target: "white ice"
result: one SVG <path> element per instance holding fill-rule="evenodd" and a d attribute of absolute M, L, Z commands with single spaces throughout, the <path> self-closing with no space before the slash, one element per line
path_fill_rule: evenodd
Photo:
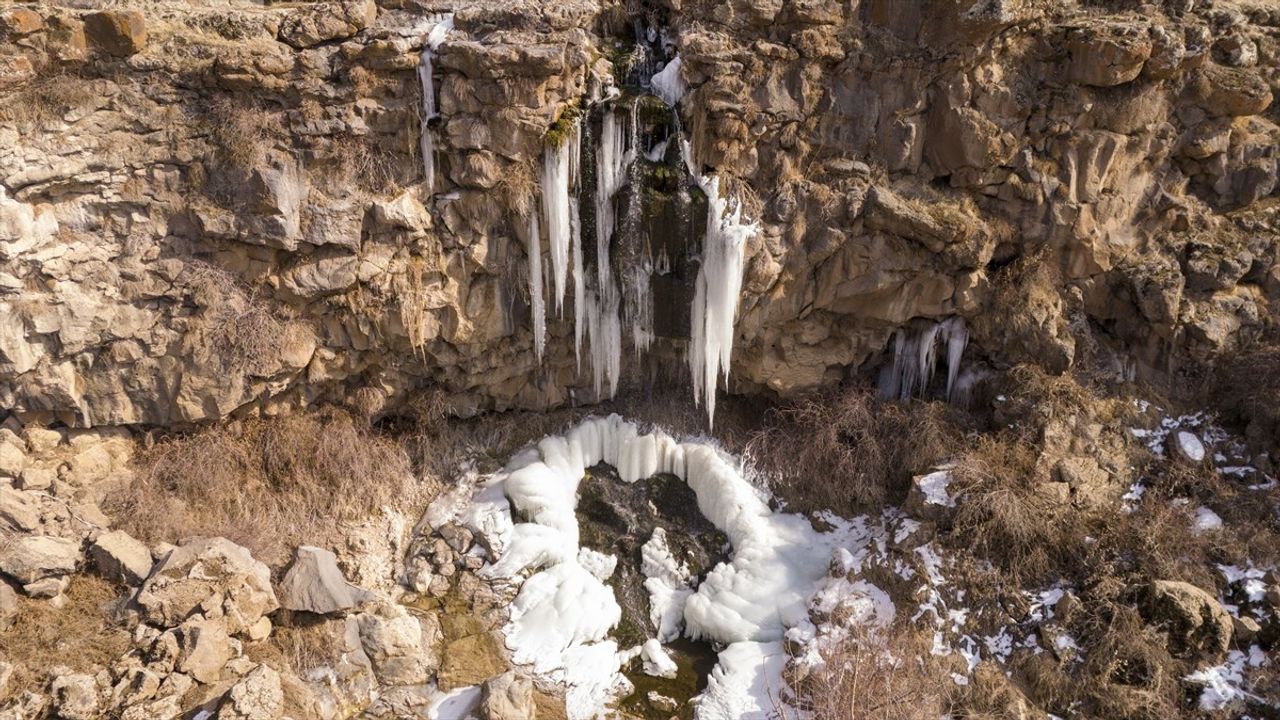
<path fill-rule="evenodd" d="M 651 86 L 653 93 L 663 100 L 668 106 L 675 107 L 687 92 L 687 85 L 680 74 L 682 63 L 681 57 L 677 56 L 665 65 L 662 70 L 655 74 L 651 80 Z"/>
<path fill-rule="evenodd" d="M 541 243 L 538 218 L 532 216 L 529 223 L 526 250 L 528 262 L 530 306 L 533 325 L 535 355 L 540 362 L 544 354 L 546 327 L 545 299 L 543 292 L 543 277 L 541 255 Z"/>
<path fill-rule="evenodd" d="M 678 442 L 662 431 L 645 432 L 616 415 L 585 420 L 562 435 L 548 437 L 512 458 L 505 469 L 477 488 L 472 508 L 450 514 L 484 535 L 498 557 L 479 572 L 483 578 L 520 585 L 504 632 L 515 662 L 532 666 L 533 672 L 569 686 L 572 718 L 592 718 L 625 689 L 618 646 L 606 637 L 622 616 L 611 589 L 601 580 L 613 572 L 606 555 L 580 551 L 575 510 L 578 487 L 591 467 L 602 462 L 616 467 L 622 482 L 633 482 L 663 472 L 683 478 L 694 492 L 700 512 L 728 537 L 732 548 L 729 560 L 712 569 L 693 593 L 682 584 L 688 573 L 672 556 L 660 531 L 642 549 L 643 569 L 649 581 L 660 580 L 669 592 L 659 623 L 666 637 L 678 630 L 678 618 L 666 616 L 685 594 L 683 620 L 687 637 L 708 639 L 725 648 L 697 711 L 698 718 L 758 718 L 774 708 L 785 657 L 780 643 L 788 628 L 809 625 L 809 608 L 820 593 L 845 586 L 827 579 L 832 564 L 847 573 L 861 562 L 847 548 L 864 546 L 870 536 L 864 523 L 824 517 L 835 529 L 820 533 L 802 516 L 771 512 L 765 494 L 745 479 L 740 464 L 707 442 Z M 892 606 L 878 589 L 854 584 L 860 614 L 881 621 L 891 616 Z"/>
<path fill-rule="evenodd" d="M 434 60 L 440 47 L 454 27 L 453 14 L 446 14 L 436 22 L 428 33 L 420 58 L 418 72 L 422 95 L 420 138 L 420 148 L 424 169 L 424 184 L 429 194 L 434 187 L 435 175 L 433 138 L 429 128 L 429 122 L 439 116 L 435 100 L 434 75 Z"/>

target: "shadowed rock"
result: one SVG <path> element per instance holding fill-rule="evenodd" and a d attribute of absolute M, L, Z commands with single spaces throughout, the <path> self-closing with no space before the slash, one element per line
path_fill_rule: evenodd
<path fill-rule="evenodd" d="M 343 613 L 375 597 L 372 593 L 347 582 L 336 562 L 336 556 L 328 550 L 311 546 L 300 546 L 297 550 L 294 560 L 280 585 L 280 598 L 283 607 L 290 610 L 324 614 Z"/>

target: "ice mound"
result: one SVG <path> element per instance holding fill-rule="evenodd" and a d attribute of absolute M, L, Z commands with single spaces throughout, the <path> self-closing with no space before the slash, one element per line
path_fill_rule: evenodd
<path fill-rule="evenodd" d="M 810 630 L 809 609 L 821 593 L 831 593 L 830 568 L 847 566 L 848 548 L 863 541 L 856 523 L 835 522 L 833 531 L 817 532 L 805 517 L 771 511 L 766 494 L 745 479 L 742 465 L 708 441 L 678 441 L 662 431 L 643 433 L 637 425 L 613 415 L 587 419 L 560 435 L 547 437 L 513 457 L 505 468 L 475 488 L 469 504 L 450 494 L 447 508 L 428 510 L 429 517 L 449 515 L 485 536 L 496 557 L 479 572 L 483 578 L 520 586 L 503 633 L 517 663 L 531 665 L 533 672 L 567 686 L 569 717 L 583 720 L 604 714 L 607 704 L 629 692 L 630 684 L 620 672 L 623 662 L 642 653 L 647 665 L 669 672 L 660 646 L 683 633 L 693 639 L 708 639 L 723 648 L 705 693 L 697 701 L 697 718 L 720 719 L 764 718 L 776 708 L 786 657 L 781 641 L 789 629 Z M 688 571 L 672 557 L 663 532 L 656 532 L 643 549 L 643 566 L 658 634 L 641 648 L 620 650 L 607 636 L 622 614 L 607 581 L 617 559 L 580 548 L 576 508 L 579 484 L 588 480 L 587 469 L 603 462 L 616 468 L 622 481 L 630 483 L 665 472 L 683 479 L 696 494 L 699 511 L 730 539 L 730 560 L 714 566 L 694 591 L 690 589 Z"/>

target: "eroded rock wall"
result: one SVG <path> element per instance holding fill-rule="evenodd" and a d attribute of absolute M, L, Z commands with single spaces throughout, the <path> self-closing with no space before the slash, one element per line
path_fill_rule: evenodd
<path fill-rule="evenodd" d="M 0 12 L 0 189 L 0 406 L 28 420 L 73 425 L 176 425 L 337 400 L 373 415 L 427 392 L 440 394 L 457 413 L 593 401 L 589 369 L 575 360 L 571 309 L 548 323 L 547 357 L 534 358 L 525 248 L 530 216 L 536 213 L 544 137 L 566 111 L 604 86 L 633 41 L 633 20 L 669 29 L 691 90 L 679 107 L 699 164 L 721 176 L 761 227 L 749 245 L 733 362 L 733 391 L 795 393 L 875 370 L 900 327 L 962 315 L 971 327 L 970 365 L 1036 363 L 1058 373 L 1078 363 L 1152 377 L 1210 362 L 1268 323 L 1280 285 L 1276 264 L 1277 117 L 1271 98 L 1280 79 L 1280 13 L 1263 1 L 1201 3 L 829 0 L 505 3 L 365 0 L 280 6 L 146 2 L 101 12 L 72 2 L 19 4 Z M 427 32 L 442 12 L 453 12 L 454 28 L 435 57 L 434 187 L 424 186 L 418 65 Z M 653 366 L 628 360 L 628 382 L 648 382 Z"/>

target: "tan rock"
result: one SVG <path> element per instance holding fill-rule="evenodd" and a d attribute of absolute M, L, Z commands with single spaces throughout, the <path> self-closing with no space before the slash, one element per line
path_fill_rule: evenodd
<path fill-rule="evenodd" d="M 39 535 L 24 535 L 0 545 L 0 572 L 25 585 L 46 578 L 73 573 L 82 557 L 80 543 L 65 538 Z"/>
<path fill-rule="evenodd" d="M 266 665 L 260 664 L 247 674 L 231 688 L 219 708 L 217 716 L 220 720 L 276 720 L 281 717 L 284 705 L 284 696 L 279 673 Z"/>
<path fill-rule="evenodd" d="M 84 28 L 86 37 L 92 45 L 112 55 L 123 57 L 138 53 L 145 47 L 148 37 L 147 24 L 144 16 L 139 10 L 116 10 L 112 9 L 92 13 L 84 17 Z"/>
<path fill-rule="evenodd" d="M 1070 60 L 1068 75 L 1073 82 L 1100 87 L 1108 87 L 1127 83 L 1137 78 L 1141 73 L 1145 62 L 1151 57 L 1153 46 L 1146 24 L 1118 25 L 1085 27 L 1072 32 L 1068 41 Z"/>
<path fill-rule="evenodd" d="M 201 683 L 216 683 L 221 677 L 223 668 L 235 654 L 225 627 L 221 621 L 197 619 L 188 621 L 178 628 L 179 650 L 176 668 Z"/>
<path fill-rule="evenodd" d="M 516 675 L 513 670 L 485 681 L 482 692 L 481 711 L 481 720 L 533 720 L 536 716 L 536 706 L 534 702 L 532 682 Z"/>
<path fill-rule="evenodd" d="M 1200 106 L 1211 115 L 1236 117 L 1260 114 L 1270 106 L 1273 98 L 1272 92 L 1266 81 L 1254 71 L 1241 68 L 1229 68 L 1216 65 L 1208 65 L 1195 74 L 1191 85 Z"/>
<path fill-rule="evenodd" d="M 16 7 L 0 11 L 0 35 L 8 35 L 11 39 L 29 35 L 42 29 L 44 25 L 43 20 L 39 13 L 27 8 Z"/>
<path fill-rule="evenodd" d="M 281 24 L 279 38 L 284 42 L 296 48 L 306 48 L 315 46 L 324 42 L 349 38 L 373 23 L 377 14 L 377 7 L 373 0 L 346 0 L 339 2 L 322 2 L 299 8 L 289 15 Z"/>
<path fill-rule="evenodd" d="M 483 632 L 463 637 L 448 643 L 441 652 L 442 661 L 438 674 L 438 682 L 442 690 L 449 690 L 482 683 L 502 673 L 506 666 L 498 641 L 491 634 Z"/>
<path fill-rule="evenodd" d="M 1156 581 L 1146 588 L 1142 610 L 1147 621 L 1169 631 L 1170 651 L 1177 656 L 1190 656 L 1203 657 L 1215 662 L 1224 657 L 1230 645 L 1233 632 L 1232 618 L 1211 594 L 1189 583 L 1177 581 Z"/>
<path fill-rule="evenodd" d="M 231 635 L 245 632 L 266 615 L 280 606 L 270 585 L 270 571 L 265 565 L 252 558 L 248 550 L 223 538 L 195 540 L 173 550 L 158 563 L 135 598 L 144 618 L 149 622 L 160 627 L 175 627 L 199 608 L 209 608 L 222 613 Z"/>
<path fill-rule="evenodd" d="M 153 565 L 151 554 L 146 545 L 122 531 L 116 530 L 100 534 L 89 546 L 89 555 L 94 561 L 100 573 L 109 579 L 121 583 L 131 585 L 141 584 L 149 575 Z"/>

